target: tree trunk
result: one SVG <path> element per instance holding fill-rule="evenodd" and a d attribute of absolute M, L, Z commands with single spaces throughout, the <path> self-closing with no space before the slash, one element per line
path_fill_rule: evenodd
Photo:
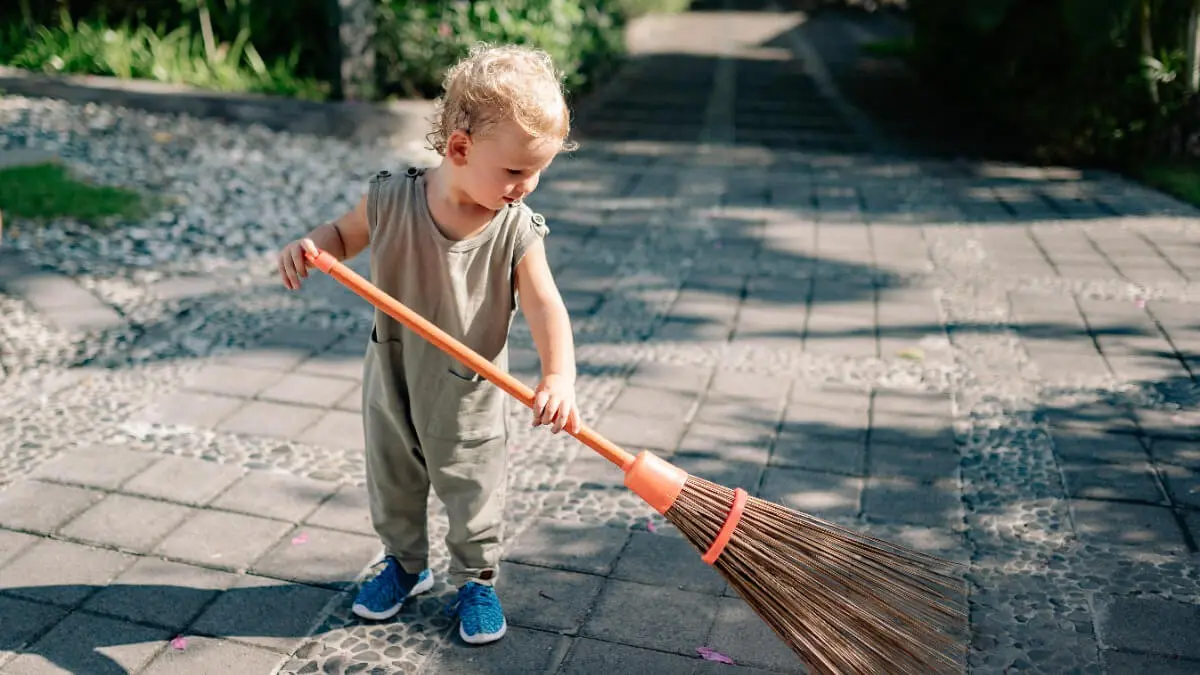
<path fill-rule="evenodd" d="M 1193 0 L 1189 17 L 1187 37 L 1187 81 L 1188 91 L 1193 94 L 1200 92 L 1200 0 Z"/>
<path fill-rule="evenodd" d="M 1143 64 L 1143 70 L 1149 67 L 1149 63 L 1154 57 L 1151 18 L 1151 0 L 1140 0 L 1140 41 Z M 1151 101 L 1157 106 L 1160 99 L 1156 80 L 1148 75 L 1144 75 Z"/>
<path fill-rule="evenodd" d="M 377 91 L 374 42 L 376 25 L 375 18 L 375 3 L 382 0 L 330 0 L 333 18 L 334 42 L 337 46 L 335 59 L 336 63 L 332 73 L 332 93 L 334 97 L 347 100 L 372 100 Z"/>

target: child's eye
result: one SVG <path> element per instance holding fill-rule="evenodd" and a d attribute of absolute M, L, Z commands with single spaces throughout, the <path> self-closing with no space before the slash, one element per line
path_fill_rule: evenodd
<path fill-rule="evenodd" d="M 516 169 L 507 169 L 506 171 L 511 175 L 521 175 L 524 173 L 522 170 Z"/>

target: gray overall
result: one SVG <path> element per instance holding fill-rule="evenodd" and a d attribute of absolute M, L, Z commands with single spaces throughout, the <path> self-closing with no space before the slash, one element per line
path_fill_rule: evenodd
<path fill-rule="evenodd" d="M 366 450 L 366 472 L 372 522 L 388 553 L 395 556 L 405 570 L 413 574 L 428 566 L 427 500 L 430 485 L 447 508 L 451 582 L 459 586 L 470 580 L 491 585 L 498 575 L 507 466 L 508 394 L 377 309 L 364 366 L 363 409 Z M 466 240 L 449 240 L 433 221 L 426 199 L 424 170 L 411 168 L 401 175 L 382 171 L 370 181 L 367 204 L 370 233 L 370 278 L 375 285 L 506 371 L 508 362 L 507 340 L 516 308 L 515 268 L 528 248 L 548 232 L 543 218 L 521 203 L 502 209 L 478 235 Z"/>

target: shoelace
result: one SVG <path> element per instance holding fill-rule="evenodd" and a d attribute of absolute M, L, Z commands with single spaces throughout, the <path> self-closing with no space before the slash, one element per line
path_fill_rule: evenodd
<path fill-rule="evenodd" d="M 452 616 L 456 614 L 465 600 L 472 599 L 478 599 L 486 596 L 489 590 L 488 588 L 482 585 L 474 584 L 469 584 L 459 589 L 455 598 L 446 605 L 443 612 L 448 616 Z"/>

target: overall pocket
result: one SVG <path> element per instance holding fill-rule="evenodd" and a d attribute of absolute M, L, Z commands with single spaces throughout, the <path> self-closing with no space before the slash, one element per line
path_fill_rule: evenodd
<path fill-rule="evenodd" d="M 505 436 L 505 392 L 489 381 L 460 364 L 456 363 L 434 379 L 436 385 L 426 431 L 431 435 L 445 440 L 476 441 Z"/>

